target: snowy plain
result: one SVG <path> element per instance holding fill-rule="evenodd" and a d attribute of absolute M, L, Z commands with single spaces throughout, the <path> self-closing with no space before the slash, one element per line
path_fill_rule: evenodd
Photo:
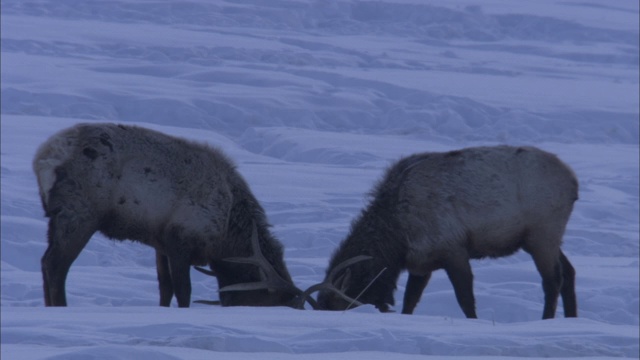
<path fill-rule="evenodd" d="M 639 358 L 639 49 L 638 2 L 630 0 L 483 0 L 382 0 L 378 1 L 302 0 L 2 0 L 1 15 L 1 359 L 355 359 L 548 358 Z M 46 225 L 30 163 L 38 145 L 55 132 L 76 123 L 93 121 L 131 123 L 221 147 L 235 162 L 264 207 L 275 234 L 285 247 L 285 260 L 297 286 L 306 287 L 322 280 L 330 255 L 349 230 L 350 222 L 367 203 L 366 195 L 388 165 L 406 154 L 496 144 L 533 145 L 555 153 L 575 170 L 580 181 L 580 197 L 566 231 L 563 248 L 576 269 L 579 318 L 565 319 L 560 308 L 556 319 L 541 321 L 543 298 L 539 277 L 528 254 L 473 262 L 479 320 L 465 320 L 444 272 L 435 272 L 414 315 L 381 314 L 368 305 L 345 312 L 300 311 L 287 308 L 222 308 L 195 304 L 190 309 L 159 308 L 153 249 L 130 242 L 112 242 L 97 233 L 71 268 L 67 282 L 68 308 L 44 308 L 39 260 L 46 247 Z M 216 281 L 192 271 L 193 299 L 217 299 Z M 407 274 L 399 280 L 395 308 L 399 312 Z"/>

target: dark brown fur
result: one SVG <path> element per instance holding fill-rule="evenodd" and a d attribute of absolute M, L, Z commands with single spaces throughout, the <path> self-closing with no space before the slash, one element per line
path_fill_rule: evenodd
<path fill-rule="evenodd" d="M 578 316 L 575 295 L 575 271 L 560 249 L 563 234 L 577 196 L 578 186 L 574 173 L 554 155 L 529 147 L 496 146 L 464 149 L 446 153 L 423 153 L 404 158 L 392 166 L 374 189 L 369 205 L 353 223 L 350 234 L 339 246 L 330 261 L 327 273 L 343 260 L 358 255 L 371 255 L 374 260 L 353 265 L 340 284 L 348 297 L 356 297 L 382 271 L 381 275 L 358 299 L 363 303 L 373 304 L 382 311 L 387 311 L 394 302 L 393 294 L 401 270 L 409 271 L 402 312 L 412 314 L 433 271 L 444 268 L 452 282 L 457 300 L 465 315 L 470 318 L 476 317 L 470 259 L 507 256 L 522 248 L 531 254 L 542 277 L 545 300 L 543 318 L 554 318 L 558 296 L 562 295 L 566 317 Z M 331 293 L 321 292 L 318 297 L 319 306 L 329 309 L 343 309 L 349 305 Z"/>
<path fill-rule="evenodd" d="M 39 148 L 33 163 L 45 212 L 49 220 L 48 247 L 42 259 L 42 267 L 45 302 L 46 306 L 67 306 L 65 284 L 69 268 L 94 233 L 98 231 L 115 240 L 133 240 L 155 247 L 161 306 L 169 306 L 175 294 L 179 307 L 189 307 L 191 294 L 190 269 L 191 265 L 209 265 L 216 274 L 220 287 L 260 280 L 258 269 L 252 265 L 223 262 L 223 258 L 248 256 L 252 254 L 251 241 L 252 228 L 256 226 L 261 251 L 283 279 L 292 282 L 284 263 L 282 246 L 270 233 L 264 211 L 231 161 L 220 150 L 139 127 L 108 124 L 79 124 L 54 135 Z M 287 305 L 295 296 L 285 292 L 262 290 L 220 293 L 221 305 Z"/>

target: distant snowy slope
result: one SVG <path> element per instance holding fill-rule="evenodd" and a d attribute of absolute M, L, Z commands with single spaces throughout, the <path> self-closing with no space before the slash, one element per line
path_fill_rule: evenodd
<path fill-rule="evenodd" d="M 459 1 L 384 1 L 291 1 L 247 2 L 213 1 L 178 2 L 174 1 L 82 1 L 3 1 L 3 65 L 2 112 L 8 114 L 49 115 L 83 119 L 151 122 L 213 129 L 236 137 L 252 126 L 289 126 L 336 131 L 359 131 L 445 137 L 461 141 L 553 141 L 638 143 L 638 52 L 637 3 L 617 0 L 606 7 L 597 2 L 569 3 L 546 1 L 537 6 L 495 1 L 484 7 Z"/>

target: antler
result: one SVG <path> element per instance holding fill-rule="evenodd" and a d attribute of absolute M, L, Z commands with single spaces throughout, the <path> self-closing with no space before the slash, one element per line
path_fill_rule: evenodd
<path fill-rule="evenodd" d="M 203 268 L 198 266 L 194 266 L 195 269 L 200 272 L 206 275 L 207 275 L 215 277 L 217 276 L 215 272 L 211 270 Z"/>
<path fill-rule="evenodd" d="M 264 256 L 260 248 L 256 225 L 254 221 L 251 239 L 252 249 L 253 254 L 249 257 L 236 257 L 223 259 L 224 261 L 258 265 L 262 281 L 246 283 L 242 283 L 226 286 L 220 289 L 221 292 L 228 291 L 241 291 L 267 289 L 284 291 L 298 295 L 303 292 L 290 282 L 282 278 L 268 260 Z"/>
<path fill-rule="evenodd" d="M 195 300 L 194 303 L 202 304 L 207 305 L 221 305 L 221 301 L 219 300 Z"/>
<path fill-rule="evenodd" d="M 244 291 L 265 289 L 288 292 L 296 296 L 292 303 L 292 307 L 298 309 L 304 309 L 304 303 L 309 302 L 313 309 L 319 309 L 319 304 L 310 296 L 315 292 L 325 289 L 334 292 L 347 301 L 358 306 L 362 304 L 356 300 L 349 297 L 334 285 L 338 273 L 349 266 L 361 261 L 371 259 L 370 256 L 361 255 L 349 259 L 339 264 L 331 271 L 323 282 L 314 285 L 303 291 L 298 288 L 291 282 L 286 280 L 277 272 L 273 266 L 264 256 L 260 248 L 256 225 L 254 221 L 251 239 L 252 249 L 253 254 L 249 257 L 236 257 L 223 259 L 224 261 L 248 264 L 252 264 L 258 266 L 260 271 L 261 280 L 254 282 L 233 284 L 219 289 L 220 292 L 235 291 Z M 196 270 L 211 276 L 215 276 L 215 272 L 195 266 Z"/>
<path fill-rule="evenodd" d="M 371 256 L 361 255 L 353 257 L 342 262 L 332 269 L 326 277 L 325 280 L 320 283 L 313 285 L 307 289 L 295 300 L 294 307 L 300 309 L 304 308 L 304 302 L 309 302 L 314 309 L 319 309 L 319 305 L 317 303 L 311 296 L 312 293 L 322 290 L 328 290 L 334 292 L 345 300 L 354 305 L 360 306 L 362 303 L 348 296 L 334 285 L 337 281 L 336 276 L 344 269 L 358 262 L 371 259 Z"/>

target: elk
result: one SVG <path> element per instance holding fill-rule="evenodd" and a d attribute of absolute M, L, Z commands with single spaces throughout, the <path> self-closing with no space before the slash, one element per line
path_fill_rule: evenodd
<path fill-rule="evenodd" d="M 48 219 L 48 246 L 41 260 L 45 306 L 67 306 L 65 284 L 69 268 L 95 232 L 100 232 L 112 239 L 137 241 L 155 248 L 161 306 L 170 306 L 174 294 L 179 307 L 189 307 L 191 295 L 190 266 L 210 266 L 207 272 L 216 276 L 220 291 L 220 304 L 224 306 L 240 305 L 269 306 L 284 305 L 302 307 L 309 295 L 295 287 L 283 259 L 283 246 L 270 234 L 265 212 L 232 162 L 219 149 L 163 134 L 146 128 L 112 124 L 77 124 L 52 136 L 37 150 L 33 164 L 43 208 Z M 250 284 L 239 291 L 232 291 L 240 284 Z M 263 279 L 266 272 L 271 279 Z"/>
<path fill-rule="evenodd" d="M 470 148 L 442 153 L 422 153 L 403 158 L 389 168 L 370 194 L 370 202 L 352 224 L 350 232 L 332 255 L 327 272 L 331 272 L 343 260 L 358 255 L 371 256 L 373 260 L 356 264 L 343 272 L 333 286 L 342 290 L 346 296 L 353 297 L 361 293 L 360 302 L 375 305 L 382 313 L 395 303 L 393 295 L 400 273 L 407 269 L 408 275 L 402 310 L 402 314 L 412 314 L 434 270 L 444 269 L 453 287 L 458 304 L 467 318 L 477 318 L 470 259 L 504 257 L 522 249 L 531 255 L 542 280 L 544 295 L 543 319 L 554 318 L 560 294 L 566 317 L 576 317 L 575 270 L 561 250 L 562 238 L 574 204 L 578 197 L 578 182 L 572 170 L 554 155 L 533 147 L 491 146 Z M 322 290 L 316 299 L 321 308 L 334 310 L 347 308 L 346 301 L 332 293 Z M 376 276 L 380 276 L 369 288 L 364 289 Z"/>

